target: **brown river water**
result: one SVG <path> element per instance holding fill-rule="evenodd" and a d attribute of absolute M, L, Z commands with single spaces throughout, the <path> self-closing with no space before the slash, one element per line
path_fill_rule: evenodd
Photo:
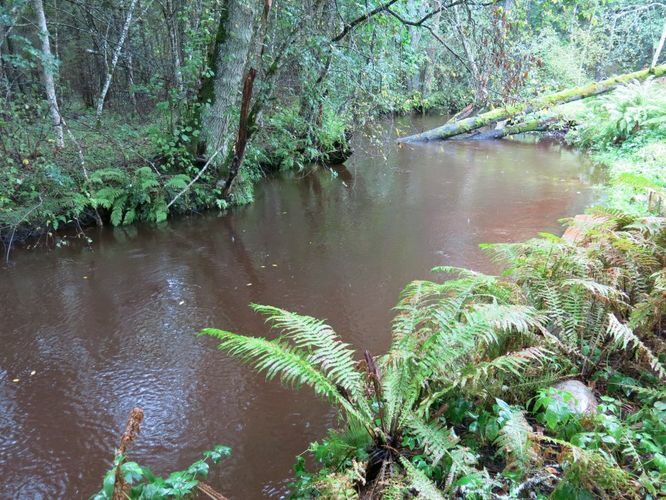
<path fill-rule="evenodd" d="M 59 249 L 14 250 L 10 265 L 0 270 L 0 498 L 86 498 L 99 489 L 131 407 L 141 406 L 146 414 L 140 437 L 131 447 L 130 457 L 162 474 L 185 467 L 214 444 L 227 444 L 233 455 L 214 468 L 209 483 L 229 497 L 242 499 L 284 495 L 295 457 L 335 423 L 335 413 L 306 389 L 296 392 L 270 382 L 217 350 L 214 339 L 194 336 L 204 326 L 257 335 L 268 334 L 262 319 L 247 308 L 250 302 L 269 304 L 326 319 L 352 345 L 380 354 L 389 346 L 391 310 L 403 286 L 413 279 L 431 278 L 432 266 L 450 264 L 491 272 L 495 269 L 478 245 L 483 242 L 520 241 L 545 231 L 561 234 L 560 218 L 577 214 L 594 200 L 597 175 L 581 155 L 553 142 L 469 141 L 397 146 L 393 140 L 398 127 L 402 133 L 435 125 L 440 120 L 429 118 L 385 123 L 356 142 L 354 156 L 334 174 L 323 167 L 309 173 L 267 179 L 257 187 L 255 203 L 224 215 L 213 213 L 178 219 L 158 227 L 147 225 L 89 231 L 91 245 L 78 240 Z"/>

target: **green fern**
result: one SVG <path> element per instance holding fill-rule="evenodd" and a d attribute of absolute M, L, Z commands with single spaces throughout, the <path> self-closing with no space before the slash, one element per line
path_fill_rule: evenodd
<path fill-rule="evenodd" d="M 310 387 L 319 395 L 337 404 L 344 409 L 348 416 L 363 424 L 369 425 L 371 421 L 368 415 L 363 414 L 349 401 L 343 396 L 335 385 L 327 378 L 325 374 L 315 368 L 309 359 L 308 353 L 278 340 L 270 341 L 260 338 L 247 337 L 216 329 L 204 329 L 201 334 L 212 336 L 220 340 L 219 348 L 247 363 L 251 363 L 259 373 L 265 372 L 268 380 L 278 376 L 283 384 L 295 386 L 306 385 Z"/>
<path fill-rule="evenodd" d="M 523 411 L 512 407 L 500 399 L 495 399 L 499 409 L 499 415 L 503 424 L 496 439 L 495 438 L 494 444 L 516 460 L 523 468 L 533 457 L 531 453 L 532 443 L 531 438 L 532 428 L 527 421 Z"/>
<path fill-rule="evenodd" d="M 425 455 L 429 458 L 430 465 L 437 466 L 444 456 L 448 456 L 453 459 L 450 451 L 458 445 L 459 439 L 453 430 L 444 426 L 436 425 L 428 423 L 416 416 L 411 416 L 408 421 L 408 426 L 411 430 L 414 436 L 416 437 L 423 443 Z"/>
<path fill-rule="evenodd" d="M 406 472 L 411 488 L 417 491 L 418 497 L 428 500 L 444 500 L 445 497 L 441 494 L 436 484 L 421 471 L 412 465 L 408 460 L 401 456 L 400 462 Z"/>
<path fill-rule="evenodd" d="M 607 332 L 617 347 L 624 349 L 631 348 L 635 350 L 637 355 L 645 358 L 649 366 L 661 380 L 666 380 L 666 369 L 661 363 L 657 357 L 633 332 L 630 327 L 620 322 L 613 314 L 609 314 L 608 319 L 609 319 Z"/>
<path fill-rule="evenodd" d="M 618 450 L 588 451 L 552 436 L 534 435 L 522 409 L 504 402 L 525 403 L 526 395 L 572 374 L 586 377 L 595 372 L 648 367 L 663 379 L 666 372 L 652 346 L 661 345 L 652 310 L 664 303 L 664 221 L 607 213 L 583 231 L 584 243 L 574 245 L 557 238 L 540 238 L 525 243 L 487 246 L 496 256 L 508 260 L 511 281 L 453 267 L 440 267 L 435 270 L 455 277 L 444 282 L 414 281 L 402 291 L 392 326 L 392 342 L 386 355 L 376 358 L 365 352 L 365 362 L 323 321 L 273 307 L 252 305 L 280 335 L 274 340 L 242 336 L 218 330 L 202 331 L 219 339 L 221 349 L 254 366 L 256 370 L 292 386 L 306 385 L 340 409 L 346 430 L 363 428 L 369 440 L 360 440 L 365 473 L 361 478 L 356 468 L 340 478 L 356 477 L 356 489 L 377 492 L 391 483 L 397 492 L 405 479 L 420 495 L 484 491 L 501 482 L 479 467 L 476 453 L 460 444 L 446 413 L 450 403 L 463 399 L 483 412 L 494 403 L 499 407 L 499 426 L 490 440 L 520 475 L 530 472 L 539 445 L 564 448 L 560 457 L 569 479 L 596 493 L 618 492 L 629 483 L 629 475 L 616 465 Z M 417 452 L 419 457 L 418 468 L 411 459 Z M 466 486 L 453 486 L 462 477 Z"/>

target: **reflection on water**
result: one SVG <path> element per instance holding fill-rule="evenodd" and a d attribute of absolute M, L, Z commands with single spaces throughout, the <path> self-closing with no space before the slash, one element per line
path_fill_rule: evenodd
<path fill-rule="evenodd" d="M 552 143 L 486 142 L 482 141 L 396 146 L 392 140 L 396 128 L 427 127 L 431 122 L 387 123 L 355 145 L 356 153 L 345 166 L 267 180 L 258 188 L 256 203 L 221 217 L 216 214 L 181 219 L 161 227 L 137 226 L 92 232 L 92 247 L 75 245 L 54 251 L 16 252 L 14 266 L 0 270 L 0 455 L 0 498 L 82 498 L 98 489 L 131 407 L 142 406 L 146 415 L 140 438 L 131 448 L 131 457 L 162 473 L 188 465 L 203 450 L 219 442 L 233 447 L 233 455 L 220 466 L 208 482 L 232 498 L 252 498 L 283 493 L 295 456 L 336 421 L 334 413 L 306 391 L 292 392 L 264 379 L 216 350 L 214 340 L 193 335 L 203 327 L 212 326 L 253 334 L 267 335 L 265 324 L 246 307 L 251 302 L 271 304 L 330 320 L 335 329 L 353 345 L 379 354 L 388 346 L 390 310 L 403 286 L 411 279 L 430 277 L 429 269 L 440 264 L 460 265 L 491 272 L 493 267 L 477 246 L 482 242 L 517 241 L 544 231 L 561 232 L 557 219 L 578 213 L 592 200 L 592 170 L 577 154 Z"/>

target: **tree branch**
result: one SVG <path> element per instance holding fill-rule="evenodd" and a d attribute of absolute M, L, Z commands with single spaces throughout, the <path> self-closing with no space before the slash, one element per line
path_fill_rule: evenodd
<path fill-rule="evenodd" d="M 389 8 L 385 10 L 403 24 L 410 26 L 419 27 L 428 30 L 435 39 L 450 53 L 470 72 L 472 72 L 464 60 L 439 37 L 431 27 L 422 23 L 444 8 L 455 6 L 465 1 L 463 0 L 458 1 L 443 7 L 439 8 L 426 16 L 420 20 L 415 22 L 406 20 Z"/>
<path fill-rule="evenodd" d="M 359 17 L 348 23 L 346 23 L 342 31 L 331 40 L 332 43 L 336 43 L 343 39 L 343 38 L 357 26 L 365 22 L 374 16 L 379 14 L 385 11 L 394 4 L 400 0 L 390 0 L 386 2 L 367 12 Z"/>

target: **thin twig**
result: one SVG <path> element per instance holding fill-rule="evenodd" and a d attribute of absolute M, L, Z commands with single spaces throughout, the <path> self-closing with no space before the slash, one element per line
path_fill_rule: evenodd
<path fill-rule="evenodd" d="M 222 146 L 214 152 L 194 178 L 189 182 L 187 186 L 180 191 L 167 205 L 167 210 L 185 193 L 189 190 L 194 183 L 200 178 L 207 169 L 212 162 L 215 157 L 221 152 Z"/>

